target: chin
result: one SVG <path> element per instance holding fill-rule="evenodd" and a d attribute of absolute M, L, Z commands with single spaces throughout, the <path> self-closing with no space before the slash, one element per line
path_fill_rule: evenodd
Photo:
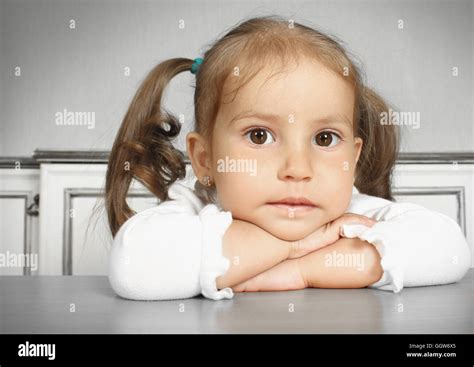
<path fill-rule="evenodd" d="M 271 234 L 276 237 L 282 240 L 287 241 L 296 241 L 304 238 L 317 229 L 318 228 L 310 228 L 306 225 L 297 225 L 294 223 L 296 225 L 279 226 L 275 226 L 265 227 L 264 229 Z"/>

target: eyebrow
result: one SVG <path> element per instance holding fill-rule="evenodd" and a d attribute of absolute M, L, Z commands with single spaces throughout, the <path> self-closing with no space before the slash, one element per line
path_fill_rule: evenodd
<path fill-rule="evenodd" d="M 249 110 L 248 111 L 244 111 L 238 114 L 231 119 L 230 124 L 238 120 L 249 118 L 256 118 L 270 122 L 277 123 L 283 120 L 282 116 Z M 352 128 L 352 123 L 345 115 L 341 114 L 335 114 L 333 115 L 328 115 L 318 119 L 311 121 L 311 124 L 339 123 L 347 125 Z"/>

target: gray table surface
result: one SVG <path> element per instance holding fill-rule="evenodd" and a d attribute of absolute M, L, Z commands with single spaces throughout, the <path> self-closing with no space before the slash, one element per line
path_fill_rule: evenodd
<path fill-rule="evenodd" d="M 103 276 L 0 276 L 0 333 L 156 333 L 395 333 L 445 334 L 462 333 L 473 333 L 474 268 L 458 283 L 437 286 L 405 288 L 400 294 L 373 289 L 307 289 L 295 291 L 242 293 L 236 293 L 233 300 L 212 301 L 201 296 L 189 299 L 165 301 L 133 301 L 120 298 L 112 290 L 107 278 Z"/>

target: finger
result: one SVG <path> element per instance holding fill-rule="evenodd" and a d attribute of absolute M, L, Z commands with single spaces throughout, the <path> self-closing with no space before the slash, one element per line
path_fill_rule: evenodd
<path fill-rule="evenodd" d="M 353 214 L 348 214 L 350 215 L 345 214 L 337 224 L 335 229 L 337 229 L 338 234 L 340 237 L 344 237 L 344 231 L 343 226 L 346 225 L 363 225 L 367 227 L 372 227 L 376 222 L 376 221 L 370 218 L 361 215 Z"/>
<path fill-rule="evenodd" d="M 343 224 L 362 224 L 366 225 L 371 226 L 377 222 L 373 219 L 362 215 L 352 214 L 351 214 L 344 217 L 342 225 Z"/>
<path fill-rule="evenodd" d="M 350 238 L 361 237 L 363 233 L 367 230 L 367 226 L 362 225 L 358 224 L 355 224 L 351 225 L 347 224 L 342 226 L 341 227 L 341 236 L 346 238 Z"/>

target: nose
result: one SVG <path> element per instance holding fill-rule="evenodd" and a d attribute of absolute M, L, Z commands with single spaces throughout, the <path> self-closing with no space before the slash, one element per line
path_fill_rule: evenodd
<path fill-rule="evenodd" d="M 294 146 L 289 145 L 282 154 L 284 154 L 284 161 L 282 166 L 278 172 L 278 179 L 285 181 L 311 181 L 313 174 L 313 169 L 311 163 L 311 157 L 310 152 L 306 150 L 303 146 Z"/>

